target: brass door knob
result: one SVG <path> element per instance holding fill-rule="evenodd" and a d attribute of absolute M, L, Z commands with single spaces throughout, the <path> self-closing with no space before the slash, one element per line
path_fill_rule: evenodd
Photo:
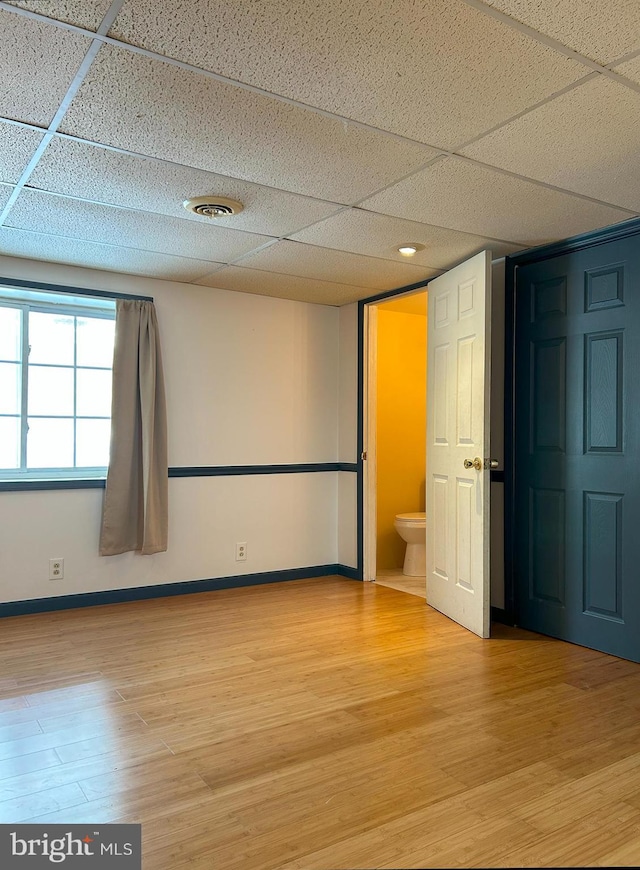
<path fill-rule="evenodd" d="M 464 459 L 464 465 L 465 469 L 473 468 L 478 471 L 482 471 L 483 465 L 482 461 L 479 457 L 475 457 L 473 460 L 469 459 Z"/>

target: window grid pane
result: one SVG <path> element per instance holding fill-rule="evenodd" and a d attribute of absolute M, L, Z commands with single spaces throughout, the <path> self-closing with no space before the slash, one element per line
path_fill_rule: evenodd
<path fill-rule="evenodd" d="M 115 319 L 103 314 L 94 317 L 90 311 L 60 311 L 30 304 L 23 300 L 14 305 L 0 305 L 0 360 L 7 356 L 14 357 L 0 366 L 0 468 L 5 478 L 40 473 L 54 477 L 88 468 L 94 473 L 108 465 L 110 434 L 112 345 L 115 331 Z"/>
<path fill-rule="evenodd" d="M 19 308 L 15 308 L 0 306 L 0 360 L 5 361 L 17 362 L 21 361 L 21 316 L 22 312 Z"/>
<path fill-rule="evenodd" d="M 17 416 L 2 416 L 0 419 L 0 468 L 9 469 L 17 469 L 20 465 L 20 418 Z"/>

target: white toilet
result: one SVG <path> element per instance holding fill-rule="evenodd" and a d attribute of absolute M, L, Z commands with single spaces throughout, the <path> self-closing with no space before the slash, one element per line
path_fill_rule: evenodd
<path fill-rule="evenodd" d="M 403 513 L 396 515 L 394 522 L 395 529 L 407 544 L 402 574 L 410 576 L 425 576 L 426 572 L 426 512 L 414 512 L 412 513 Z"/>

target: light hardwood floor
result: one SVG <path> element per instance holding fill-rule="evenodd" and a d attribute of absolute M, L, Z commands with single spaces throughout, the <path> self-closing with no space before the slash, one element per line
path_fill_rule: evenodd
<path fill-rule="evenodd" d="M 640 863 L 640 666 L 523 631 L 496 626 L 493 639 L 481 641 L 428 607 L 419 597 L 379 586 L 332 577 L 0 620 L 0 822 L 142 822 L 144 870 L 337 870 L 341 868 L 420 868 L 466 866 L 596 866 Z"/>

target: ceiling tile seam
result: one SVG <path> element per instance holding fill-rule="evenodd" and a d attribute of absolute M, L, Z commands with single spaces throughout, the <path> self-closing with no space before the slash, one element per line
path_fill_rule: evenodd
<path fill-rule="evenodd" d="M 415 140 L 408 139 L 384 130 L 366 125 L 361 122 L 350 119 L 312 107 L 294 100 L 276 95 L 258 88 L 238 82 L 208 71 L 200 69 L 176 60 L 159 55 L 153 52 L 123 43 L 110 37 L 106 37 L 100 33 L 94 34 L 90 31 L 83 31 L 86 35 L 96 36 L 86 55 L 76 76 L 62 102 L 49 128 L 49 132 L 58 132 L 53 127 L 60 123 L 66 109 L 73 98 L 97 53 L 101 42 L 107 42 L 129 50 L 135 50 L 135 51 L 163 62 L 169 62 L 193 72 L 200 73 L 205 75 L 227 83 L 284 101 L 295 106 L 301 107 L 305 109 L 318 112 L 336 120 L 340 120 L 345 123 L 350 123 L 397 138 L 433 149 L 433 147 Z M 593 202 L 611 206 L 633 214 L 637 213 L 616 205 L 604 202 L 578 193 L 574 191 L 568 191 L 525 176 L 521 176 L 486 164 L 479 164 L 487 167 L 524 180 L 561 192 L 566 192 L 570 195 L 586 199 Z M 382 191 L 417 173 L 432 163 L 446 156 L 452 156 L 474 162 L 478 162 L 459 154 L 455 151 L 448 151 L 436 148 L 436 150 L 441 152 L 423 166 L 392 182 L 388 185 L 373 193 L 369 194 L 361 200 L 351 204 L 353 206 L 358 206 L 360 203 Z M 12 197 L 0 214 L 0 226 L 2 225 L 18 196 L 20 190 L 39 161 L 32 159 L 24 172 L 17 185 L 17 189 L 13 192 Z M 110 8 L 114 12 L 113 17 L 117 16 L 117 11 L 123 4 L 125 0 L 114 0 Z M 557 96 L 571 89 L 574 86 L 569 86 L 541 102 L 544 103 L 549 102 Z M 112 17 L 107 14 L 100 28 L 100 30 L 105 26 L 110 26 L 109 21 Z M 487 132 L 492 132 L 509 123 L 515 119 L 509 119 L 503 123 L 493 128 Z M 520 113 L 513 118 L 521 117 L 541 104 L 535 104 L 537 105 Z M 594 63 L 593 64 L 599 72 L 612 72 Z M 4 4 L 0 2 L 1 8 L 7 8 L 12 12 L 18 7 L 8 7 Z M 50 23 L 59 23 L 52 19 L 47 19 L 42 16 L 37 16 Z M 586 80 L 590 79 L 591 76 L 587 76 L 574 85 L 578 86 Z M 475 7 L 477 0 L 463 0 Z M 484 11 L 490 9 L 478 1 L 478 9 L 481 5 Z M 147 156 L 145 155 L 137 155 L 136 152 L 129 152 L 123 151 L 123 153 L 130 153 L 136 156 Z M 489 133 L 484 133 L 479 137 L 471 141 L 476 141 Z M 613 76 L 617 79 L 623 78 L 614 72 Z M 41 131 L 44 129 L 33 126 L 32 129 Z M 36 153 L 40 155 L 44 149 L 39 148 Z M 459 147 L 464 147 L 471 143 L 469 142 Z M 503 13 L 492 17 L 498 17 L 503 16 Z M 83 71 L 82 78 L 79 78 L 81 71 Z M 63 136 L 68 136 L 68 134 L 57 134 Z M 100 147 L 99 143 L 90 143 L 96 144 Z M 531 28 L 527 28 L 523 25 L 526 29 L 531 30 Z M 112 149 L 120 151 L 122 149 Z M 640 85 L 637 89 L 640 91 Z M 277 190 L 280 188 L 273 188 Z"/>
<path fill-rule="evenodd" d="M 412 219 L 400 218 L 396 215 L 387 214 L 383 212 L 375 211 L 358 206 L 359 210 L 364 211 L 370 214 L 383 216 L 414 223 L 424 227 L 431 228 L 458 233 L 462 235 L 470 236 L 484 240 L 514 246 L 530 247 L 530 243 L 518 240 L 510 240 L 498 238 L 471 232 L 444 225 L 430 223 L 418 221 Z"/>
<path fill-rule="evenodd" d="M 187 72 L 203 76 L 219 83 L 229 85 L 256 95 L 265 97 L 302 110 L 311 112 L 331 120 L 350 125 L 370 132 L 374 132 L 404 143 L 410 144 L 438 151 L 444 151 L 444 149 L 362 121 L 330 111 L 278 93 L 207 70 L 172 57 L 165 55 L 106 36 L 95 37 L 106 44 L 140 55 L 154 61 L 174 66 Z"/>
<path fill-rule="evenodd" d="M 0 212 L 0 227 L 2 227 L 26 182 L 32 173 L 53 136 L 44 130 L 44 134 L 43 138 L 36 148 L 29 161 L 14 186 L 12 193 L 4 207 Z"/>
<path fill-rule="evenodd" d="M 548 97 L 531 107 L 499 124 L 487 131 L 457 147 L 455 151 L 447 152 L 442 151 L 414 170 L 356 201 L 349 203 L 339 203 L 314 197 L 232 176 L 220 176 L 236 181 L 256 186 L 266 190 L 271 190 L 306 199 L 315 202 L 325 202 L 337 206 L 337 211 L 315 223 L 320 223 L 348 208 L 358 208 L 370 198 L 405 180 L 447 157 L 453 157 L 475 163 L 489 169 L 509 175 L 515 178 L 555 190 L 564 193 L 618 209 L 630 211 L 621 206 L 592 198 L 580 193 L 551 185 L 533 178 L 515 173 L 490 164 L 484 164 L 458 152 L 460 150 L 533 111 L 540 106 L 544 105 L 591 80 L 596 73 L 592 73 L 585 77 Z M 191 169 L 201 172 L 209 172 L 200 168 L 132 151 L 103 143 L 99 143 L 59 131 L 53 131 L 55 138 L 67 139 L 71 141 L 143 160 L 151 160 L 169 166 Z M 35 132 L 46 133 L 45 129 L 31 124 L 0 118 L 1 121 L 17 125 Z M 278 238 L 285 239 L 289 236 L 302 230 L 298 229 Z M 525 244 L 516 240 L 508 242 L 514 244 Z M 0 214 L 0 226 L 4 220 Z M 305 229 L 315 225 L 310 223 Z M 445 229 L 456 229 L 449 227 L 441 227 Z M 84 199 L 80 197 L 69 197 L 71 198 Z M 53 191 L 45 191 L 53 194 Z"/>
<path fill-rule="evenodd" d="M 55 131 L 52 137 L 72 141 L 83 145 L 142 160 L 152 161 L 170 167 L 175 167 L 218 176 L 231 181 L 245 184 L 265 190 L 283 193 L 296 198 L 335 206 L 340 210 L 351 207 L 351 203 L 342 203 L 327 199 L 323 199 L 254 181 L 236 176 L 228 175 L 188 164 L 175 162 L 168 159 L 129 150 L 105 143 L 96 142 L 71 134 Z M 0 117 L 0 122 L 14 124 L 36 132 L 45 133 L 46 129 L 24 122 L 19 122 Z"/>
<path fill-rule="evenodd" d="M 160 214 L 155 210 L 147 210 L 130 205 L 111 203 L 59 192 L 33 186 L 24 185 L 22 190 L 40 193 L 57 198 L 97 205 L 114 210 L 130 212 L 146 215 L 151 214 L 155 215 Z M 276 237 L 263 232 L 236 228 L 221 224 L 217 224 L 214 219 L 210 219 L 208 224 L 203 221 L 195 221 L 189 218 L 186 212 L 184 216 L 161 213 L 159 216 L 186 222 L 186 224 L 213 227 L 217 226 L 239 233 L 263 236 L 270 241 L 277 241 L 282 237 Z M 306 225 L 300 229 L 307 229 Z M 297 232 L 302 230 L 294 230 Z"/>
<path fill-rule="evenodd" d="M 445 154 L 452 153 L 443 148 L 417 140 L 344 116 L 305 103 L 219 74 L 117 39 L 101 33 L 102 25 L 97 32 L 64 22 L 18 7 L 13 7 L 0 0 L 0 9 L 64 29 L 73 31 L 79 34 L 149 58 L 161 62 L 172 64 L 185 70 L 206 76 L 222 83 L 228 84 L 321 115 L 330 119 L 352 124 L 366 130 L 373 131 L 400 141 L 433 149 Z M 559 42 L 491 7 L 486 6 L 481 0 L 461 0 L 466 4 L 545 45 L 630 89 L 640 93 L 640 85 L 613 71 L 610 67 L 620 65 L 627 57 L 602 65 L 578 53 Z M 629 54 L 629 58 L 635 57 L 640 51 Z"/>
<path fill-rule="evenodd" d="M 411 170 L 402 176 L 397 178 L 380 188 L 366 195 L 351 205 L 352 208 L 358 208 L 369 199 L 382 193 L 387 190 L 421 172 L 435 164 L 451 157 L 454 154 L 445 153 L 437 155 L 415 169 Z"/>
<path fill-rule="evenodd" d="M 155 61 L 175 66 L 188 72 L 206 77 L 218 82 L 304 110 L 312 112 L 326 118 L 382 135 L 404 143 L 420 146 L 445 154 L 450 153 L 447 149 L 436 144 L 425 142 L 346 116 L 261 88 L 185 62 L 167 55 L 163 55 L 148 49 L 130 44 L 108 36 L 96 36 L 101 40 L 120 49 L 143 56 Z M 620 84 L 636 91 L 640 91 L 640 85 L 587 58 L 568 48 L 561 43 L 557 43 L 565 52 L 570 52 L 574 59 L 593 71 L 614 79 Z M 466 3 L 474 3 L 476 0 L 462 0 Z M 529 28 L 532 34 L 538 34 L 533 29 Z M 555 48 L 554 44 L 547 47 Z"/>
<path fill-rule="evenodd" d="M 640 48 L 619 57 L 615 60 L 610 62 L 611 63 L 606 64 L 606 68 L 611 70 L 615 67 L 627 62 L 631 61 L 640 56 Z"/>
<path fill-rule="evenodd" d="M 598 73 L 594 71 L 535 103 L 491 128 L 464 142 L 455 146 L 450 152 L 450 156 L 458 156 L 459 152 L 475 143 L 518 120 L 561 97 L 581 87 L 596 78 Z"/>
<path fill-rule="evenodd" d="M 279 236 L 271 236 L 266 233 L 220 225 L 223 229 L 229 229 L 236 233 L 261 236 L 265 237 L 265 242 L 229 261 L 223 261 L 220 265 L 234 265 L 246 258 L 250 257 L 280 241 L 290 241 L 294 243 L 301 243 L 290 237 L 351 209 L 351 206 L 343 206 L 331 214 L 319 220 L 310 222 Z M 157 214 L 157 211 L 149 211 L 133 206 L 129 206 L 105 202 L 26 185 L 23 190 L 41 193 L 61 199 L 67 199 L 78 202 L 99 205 L 119 211 L 127 211 L 142 214 Z M 184 221 L 201 226 L 208 226 L 202 221 L 193 221 L 186 215 L 174 215 L 162 213 L 162 217 Z M 389 258 L 376 257 L 375 255 L 364 255 L 353 252 L 330 248 L 341 253 L 353 253 L 359 256 L 365 256 L 385 262 L 389 262 Z M 8 228 L 27 231 L 36 231 L 7 224 Z M 309 245 L 320 250 L 327 250 L 325 246 Z M 14 187 L 11 183 L 0 182 L 2 186 Z M 207 225 L 212 228 L 218 224 L 211 222 Z M 78 241 L 85 241 L 90 242 L 91 240 L 78 238 Z M 138 250 L 148 250 L 142 247 Z M 427 266 L 431 268 L 439 268 L 434 266 Z M 67 238 L 76 238 L 74 235 Z"/>
<path fill-rule="evenodd" d="M 312 281 L 329 285 L 334 286 L 352 287 L 365 290 L 377 289 L 369 287 L 363 287 L 363 285 L 355 284 L 345 281 L 332 281 L 327 279 L 300 275 L 244 266 L 242 267 L 258 274 L 263 274 L 273 276 L 278 276 L 288 279 L 297 279 L 301 281 Z M 198 278 L 196 280 L 202 280 L 220 273 L 225 269 L 219 269 Z M 224 264 L 225 268 L 234 266 L 234 263 Z M 442 269 L 433 270 L 442 273 Z M 384 288 L 378 292 L 385 292 Z M 432 278 L 423 280 L 431 280 Z"/>
<path fill-rule="evenodd" d="M 106 35 L 115 21 L 123 6 L 126 0 L 111 0 L 110 5 L 106 11 L 100 24 L 96 32 L 96 35 Z"/>
<path fill-rule="evenodd" d="M 0 115 L 0 122 L 7 125 L 14 126 L 35 132 L 43 134 L 47 132 L 47 127 L 37 125 L 33 123 L 6 117 Z"/>
<path fill-rule="evenodd" d="M 497 173 L 530 183 L 543 188 L 575 198 L 587 201 L 597 205 L 608 207 L 616 210 L 625 212 L 632 216 L 638 215 L 639 212 L 622 206 L 592 197 L 581 193 L 556 186 L 547 182 L 525 176 L 520 175 L 504 168 L 485 163 L 479 160 L 460 154 L 453 154 L 450 159 L 466 162 Z"/>
<path fill-rule="evenodd" d="M 640 93 L 640 84 L 633 81 L 614 71 L 610 67 L 620 63 L 619 61 L 602 64 L 589 58 L 570 48 L 563 43 L 548 36 L 494 8 L 486 5 L 482 0 L 461 0 L 467 5 L 519 32 L 576 62 L 581 64 L 631 90 Z"/>
<path fill-rule="evenodd" d="M 640 93 L 640 83 L 635 82 L 620 73 L 606 67 L 600 71 L 602 75 L 618 84 L 619 85 L 624 87 L 637 93 Z"/>
<path fill-rule="evenodd" d="M 310 228 L 323 221 L 350 209 L 350 205 L 337 206 L 335 211 L 325 217 L 299 227 L 279 236 L 273 236 L 259 230 L 244 229 L 231 226 L 227 223 L 221 223 L 215 219 L 192 220 L 187 213 L 177 214 L 159 212 L 155 209 L 146 209 L 132 205 L 127 205 L 51 190 L 47 188 L 26 184 L 22 189 L 63 199 L 125 211 L 135 212 L 144 215 L 154 215 L 182 221 L 200 226 L 219 227 L 240 233 L 263 236 L 269 239 L 269 243 L 286 239 L 290 236 Z M 0 181 L 0 185 L 14 187 L 13 183 Z M 319 202 L 323 200 L 314 200 L 308 196 L 304 198 Z"/>
<path fill-rule="evenodd" d="M 356 251 L 347 251 L 341 248 L 334 248 L 324 245 L 315 245 L 311 242 L 302 242 L 298 239 L 290 239 L 282 235 L 279 239 L 275 239 L 267 244 L 241 255 L 233 260 L 225 264 L 228 266 L 242 266 L 243 261 L 249 259 L 267 248 L 270 248 L 278 242 L 290 242 L 295 245 L 303 245 L 309 248 L 314 248 L 319 253 L 326 251 L 331 251 L 337 254 L 347 254 L 347 256 L 362 257 L 368 260 L 376 260 L 382 263 L 394 263 L 401 266 L 414 266 L 420 269 L 428 269 L 441 271 L 441 266 L 433 266 L 428 263 L 411 263 L 398 260 L 393 260 L 388 257 L 379 257 L 374 254 L 361 254 Z M 304 275 L 295 275 L 296 278 L 304 278 Z M 245 266 L 243 268 L 250 269 L 252 266 Z M 266 272 L 268 269 L 260 269 L 260 271 Z M 279 272 L 276 274 L 291 274 L 287 273 Z M 505 242 L 505 244 L 513 244 L 513 242 Z M 451 229 L 451 227 L 446 227 L 443 229 Z M 388 215 L 388 217 L 393 217 L 393 215 Z"/>
<path fill-rule="evenodd" d="M 564 55 L 568 58 L 597 71 L 601 71 L 605 69 L 603 65 L 583 55 L 559 41 L 549 36 L 495 8 L 487 5 L 481 0 L 462 0 L 465 4 L 534 40 Z"/>
<path fill-rule="evenodd" d="M 96 31 L 46 16 L 44 14 L 25 9 L 21 7 L 12 6 L 2 0 L 0 0 L 0 10 L 25 18 L 33 20 L 39 23 L 52 25 L 60 29 L 66 30 L 93 39 L 97 33 Z"/>
<path fill-rule="evenodd" d="M 48 232 L 6 224 L 0 228 L 0 230 L 7 230 L 13 232 L 27 233 L 53 239 L 62 239 L 88 245 L 95 245 L 107 248 L 144 253 L 158 254 L 168 257 L 189 262 L 198 262 L 210 265 L 213 263 L 222 267 L 232 264 L 213 260 L 207 260 L 201 257 L 188 256 L 179 254 L 175 254 L 153 248 L 146 248 L 129 245 L 115 244 L 114 243 L 83 238 L 73 235 L 68 235 L 61 233 Z"/>
<path fill-rule="evenodd" d="M 48 134 L 55 132 L 68 108 L 85 78 L 101 46 L 101 42 L 93 38 L 79 66 L 48 127 Z M 45 135 L 43 139 L 39 144 L 27 165 L 23 171 L 9 200 L 0 213 L 0 227 L 3 225 L 24 186 L 40 160 L 52 136 Z M 125 0 L 113 0 L 98 30 L 99 35 L 104 28 L 105 32 L 110 28 Z"/>

